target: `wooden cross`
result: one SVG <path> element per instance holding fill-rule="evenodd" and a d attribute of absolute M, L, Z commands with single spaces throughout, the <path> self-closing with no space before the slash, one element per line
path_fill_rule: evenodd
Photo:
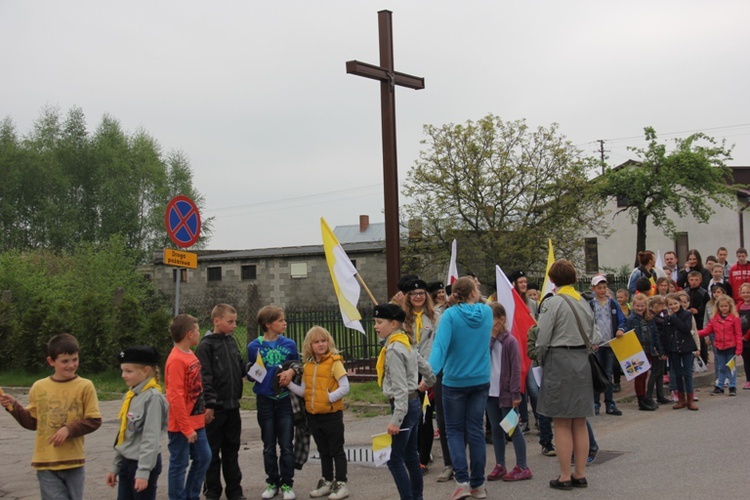
<path fill-rule="evenodd" d="M 414 76 L 394 71 L 391 12 L 387 10 L 378 11 L 380 62 L 380 66 L 360 62 L 355 60 L 346 62 L 347 73 L 381 81 L 381 106 L 384 194 L 386 245 L 387 288 L 390 299 L 397 291 L 397 283 L 400 273 L 400 246 L 396 130 L 395 107 L 395 85 L 419 90 L 424 88 L 424 78 Z"/>

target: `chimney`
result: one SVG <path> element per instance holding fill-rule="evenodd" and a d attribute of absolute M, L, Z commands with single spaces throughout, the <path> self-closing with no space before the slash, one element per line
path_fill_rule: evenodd
<path fill-rule="evenodd" d="M 367 215 L 360 215 L 359 218 L 359 228 L 361 233 L 366 231 L 369 226 L 369 216 Z"/>

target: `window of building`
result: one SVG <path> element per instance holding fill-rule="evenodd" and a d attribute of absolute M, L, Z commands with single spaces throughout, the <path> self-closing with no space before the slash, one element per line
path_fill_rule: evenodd
<path fill-rule="evenodd" d="M 596 237 L 584 238 L 584 248 L 585 270 L 586 274 L 595 274 L 599 272 L 598 263 L 598 241 Z"/>
<path fill-rule="evenodd" d="M 256 265 L 242 265 L 241 268 L 241 280 L 257 280 L 257 269 Z"/>
<path fill-rule="evenodd" d="M 675 236 L 675 250 L 677 255 L 678 261 L 678 265 L 683 268 L 687 259 L 687 255 L 690 248 L 689 246 L 688 233 L 686 232 L 678 232 Z M 677 279 L 674 276 L 673 279 Z"/>
<path fill-rule="evenodd" d="M 222 279 L 222 268 L 220 267 L 208 267 L 207 270 L 207 277 L 208 281 L 221 281 Z"/>
<path fill-rule="evenodd" d="M 294 262 L 290 264 L 290 273 L 292 278 L 306 278 L 308 274 L 307 267 L 307 262 Z"/>
<path fill-rule="evenodd" d="M 180 282 L 184 283 L 187 282 L 187 269 L 183 268 L 180 269 L 174 269 L 173 270 L 172 281 L 175 282 L 177 277 L 177 274 L 178 270 L 180 271 Z"/>

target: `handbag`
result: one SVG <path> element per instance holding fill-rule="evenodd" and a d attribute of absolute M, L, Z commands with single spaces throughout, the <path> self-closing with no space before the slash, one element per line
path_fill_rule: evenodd
<path fill-rule="evenodd" d="M 599 362 L 598 358 L 592 348 L 589 339 L 584 333 L 583 324 L 579 315 L 574 306 L 570 297 L 562 295 L 563 298 L 570 307 L 575 317 L 578 326 L 579 332 L 583 340 L 588 352 L 588 359 L 591 370 L 593 386 L 594 391 L 601 393 L 606 391 L 610 386 L 610 382 L 609 378 Z"/>

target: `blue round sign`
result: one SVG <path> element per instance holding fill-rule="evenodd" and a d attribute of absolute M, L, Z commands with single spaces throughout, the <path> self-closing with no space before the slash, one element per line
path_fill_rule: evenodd
<path fill-rule="evenodd" d="M 177 245 L 182 248 L 187 248 L 196 243 L 200 236 L 201 222 L 200 216 L 197 205 L 188 197 L 180 195 L 175 197 L 168 203 L 165 216 L 166 227 L 170 239 Z"/>

